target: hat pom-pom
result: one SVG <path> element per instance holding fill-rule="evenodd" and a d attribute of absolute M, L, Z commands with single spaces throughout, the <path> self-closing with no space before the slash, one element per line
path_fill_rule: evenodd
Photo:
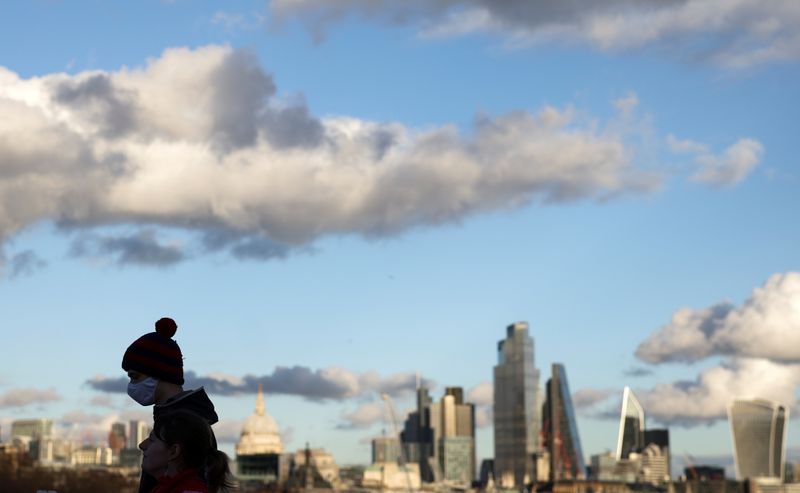
<path fill-rule="evenodd" d="M 155 328 L 157 333 L 168 338 L 172 338 L 175 334 L 177 330 L 177 324 L 173 319 L 165 317 L 158 320 L 155 324 Z"/>

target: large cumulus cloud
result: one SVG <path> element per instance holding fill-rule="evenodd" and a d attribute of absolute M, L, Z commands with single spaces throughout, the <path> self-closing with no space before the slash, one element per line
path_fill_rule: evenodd
<path fill-rule="evenodd" d="M 449 125 L 416 130 L 394 122 L 373 122 L 345 116 L 316 117 L 304 103 L 278 99 L 274 82 L 249 53 L 218 45 L 194 49 L 172 48 L 140 67 L 26 78 L 0 67 L 0 240 L 4 241 L 36 222 L 53 221 L 63 230 L 80 232 L 72 253 L 109 256 L 117 262 L 161 266 L 181 261 L 192 253 L 224 250 L 239 258 L 281 258 L 293 249 L 306 248 L 321 236 L 341 234 L 390 235 L 412 227 L 457 221 L 469 215 L 521 206 L 527 203 L 606 199 L 624 193 L 651 190 L 660 179 L 636 167 L 624 135 L 572 110 L 547 107 L 536 113 L 518 111 L 495 117 L 479 117 L 468 136 Z M 196 236 L 194 246 L 158 237 L 171 229 Z M 129 228 L 111 232 L 99 228 Z"/>
<path fill-rule="evenodd" d="M 716 357 L 722 361 L 702 370 L 695 379 L 661 384 L 637 392 L 650 417 L 662 422 L 691 425 L 725 419 L 727 406 L 735 398 L 766 398 L 797 409 L 797 390 L 800 385 L 800 272 L 773 274 L 762 286 L 755 288 L 747 299 L 739 305 L 723 302 L 701 309 L 682 308 L 675 312 L 670 323 L 659 329 L 639 345 L 636 354 L 641 360 L 653 364 L 680 363 L 694 363 Z"/>
<path fill-rule="evenodd" d="M 599 2 L 586 2 L 563 0 L 435 0 L 345 0 L 334 2 L 319 2 L 312 0 L 271 0 L 270 10 L 278 20 L 299 17 L 307 23 L 319 39 L 331 23 L 353 14 L 382 22 L 418 25 L 422 36 L 455 36 L 478 32 L 494 32 L 506 37 L 512 45 L 524 45 L 551 40 L 578 41 L 602 50 L 619 50 L 652 47 L 697 59 L 708 59 L 730 67 L 748 67 L 759 63 L 800 59 L 800 6 L 794 0 L 780 0 L 765 2 L 754 0 L 614 0 Z"/>
<path fill-rule="evenodd" d="M 637 387 L 635 391 L 649 419 L 660 423 L 684 426 L 703 425 L 727 419 L 727 407 L 735 399 L 761 398 L 778 402 L 792 409 L 795 417 L 800 409 L 797 393 L 800 384 L 800 272 L 775 273 L 761 286 L 755 288 L 740 305 L 725 301 L 701 309 L 681 308 L 675 311 L 669 323 L 655 331 L 639 344 L 635 354 L 642 361 L 650 365 L 681 364 L 698 374 L 692 378 L 656 384 L 650 387 Z M 585 414 L 599 418 L 618 419 L 621 391 L 585 389 L 576 392 L 575 401 Z"/>
<path fill-rule="evenodd" d="M 771 276 L 764 285 L 753 290 L 749 298 L 739 306 L 724 302 L 702 309 L 683 308 L 675 312 L 670 323 L 663 327 L 640 344 L 636 352 L 637 357 L 649 363 L 660 363 L 672 361 L 694 362 L 715 355 L 725 355 L 764 358 L 781 362 L 800 362 L 800 272 L 790 272 Z"/>

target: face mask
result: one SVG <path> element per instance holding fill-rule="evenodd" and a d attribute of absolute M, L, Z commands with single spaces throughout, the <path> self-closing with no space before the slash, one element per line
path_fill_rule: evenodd
<path fill-rule="evenodd" d="M 129 383 L 127 391 L 128 395 L 135 401 L 144 406 L 148 406 L 154 404 L 155 400 L 155 393 L 158 380 L 149 377 L 142 381 L 137 383 Z"/>

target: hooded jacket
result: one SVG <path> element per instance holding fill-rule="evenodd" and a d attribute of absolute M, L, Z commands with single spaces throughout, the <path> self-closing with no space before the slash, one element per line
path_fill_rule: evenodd
<path fill-rule="evenodd" d="M 211 401 L 208 396 L 203 387 L 197 389 L 184 391 L 168 399 L 164 403 L 154 405 L 153 410 L 154 421 L 160 417 L 176 411 L 187 411 L 203 418 L 211 425 L 218 422 L 218 416 Z M 154 476 L 142 471 L 138 493 L 151 493 L 157 484 L 157 480 Z M 217 447 L 216 439 L 212 428 L 211 432 L 213 447 Z"/>

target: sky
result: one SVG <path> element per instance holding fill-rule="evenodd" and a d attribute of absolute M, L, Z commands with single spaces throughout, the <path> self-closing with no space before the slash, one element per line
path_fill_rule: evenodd
<path fill-rule="evenodd" d="M 369 439 L 393 431 L 380 395 L 388 392 L 400 416 L 411 409 L 417 373 L 439 399 L 446 386 L 461 386 L 478 409 L 478 458 L 492 457 L 492 371 L 507 324 L 528 321 L 543 386 L 553 362 L 565 364 L 585 456 L 615 449 L 622 389 L 630 385 L 644 406 L 649 427 L 669 427 L 674 456 L 729 457 L 732 451 L 725 407 L 734 398 L 774 399 L 797 413 L 800 378 L 800 163 L 796 149 L 800 126 L 800 4 L 792 0 L 703 0 L 584 3 L 542 0 L 343 0 L 325 3 L 308 0 L 193 2 L 186 0 L 129 2 L 33 0 L 0 4 L 0 206 L 0 309 L 4 316 L 0 370 L 0 439 L 7 439 L 11 420 L 36 417 L 55 419 L 59 435 L 87 442 L 106 439 L 112 421 L 149 418 L 150 411 L 128 399 L 120 363 L 124 349 L 163 316 L 175 318 L 189 388 L 204 384 L 222 417 L 215 430 L 229 454 L 255 404 L 258 382 L 265 386 L 267 411 L 278 423 L 288 451 L 309 444 L 329 449 L 341 465 L 370 461 Z M 800 426 L 790 421 L 787 446 L 800 449 Z"/>

